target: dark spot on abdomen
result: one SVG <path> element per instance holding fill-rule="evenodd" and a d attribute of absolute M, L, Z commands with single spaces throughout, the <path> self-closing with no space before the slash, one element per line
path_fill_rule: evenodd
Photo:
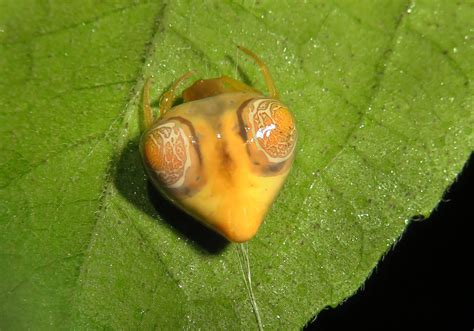
<path fill-rule="evenodd" d="M 231 155 L 228 150 L 227 144 L 225 141 L 221 141 L 217 146 L 218 151 L 218 155 L 219 161 L 218 159 L 219 168 L 223 176 L 224 177 L 230 182 L 232 182 L 232 176 L 236 165 Z"/>
<path fill-rule="evenodd" d="M 267 175 L 271 175 L 280 171 L 284 166 L 287 161 L 282 161 L 282 162 L 275 164 L 271 164 L 266 167 L 265 171 Z"/>
<path fill-rule="evenodd" d="M 236 112 L 239 126 L 239 133 L 244 143 L 247 143 L 247 139 L 248 139 L 245 125 L 244 120 L 242 116 L 243 115 L 243 111 L 245 108 L 253 99 L 252 98 L 243 102 L 237 110 Z"/>

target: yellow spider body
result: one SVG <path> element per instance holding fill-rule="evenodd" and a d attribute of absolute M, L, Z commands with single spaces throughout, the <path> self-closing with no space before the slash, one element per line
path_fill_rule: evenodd
<path fill-rule="evenodd" d="M 254 236 L 289 173 L 294 156 L 297 134 L 293 116 L 279 100 L 268 70 L 261 60 L 247 49 L 240 48 L 246 53 L 253 57 L 260 66 L 272 95 L 268 97 L 248 86 L 229 77 L 199 80 L 183 92 L 184 103 L 171 108 L 175 89 L 189 74 L 182 76 L 163 97 L 160 108 L 161 113 L 159 119 L 153 120 L 148 98 L 149 81 L 145 87 L 144 100 L 146 132 L 142 136 L 140 147 L 146 170 L 156 188 L 176 205 L 231 241 L 245 242 Z"/>

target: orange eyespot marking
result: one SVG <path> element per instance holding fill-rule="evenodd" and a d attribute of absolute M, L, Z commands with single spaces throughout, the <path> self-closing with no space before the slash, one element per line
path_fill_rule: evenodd
<path fill-rule="evenodd" d="M 191 167 L 191 162 L 189 141 L 184 132 L 175 122 L 171 121 L 162 124 L 150 131 L 144 147 L 145 159 L 152 170 L 156 173 L 157 177 L 165 186 L 173 188 L 179 187 L 183 184 L 187 170 Z"/>
<path fill-rule="evenodd" d="M 239 119 L 241 135 L 247 146 L 247 151 L 249 155 L 253 170 L 263 175 L 268 176 L 284 172 L 291 166 L 291 162 L 294 156 L 294 151 L 297 138 L 297 133 L 293 117 L 286 106 L 277 100 L 273 99 L 261 98 L 263 99 L 252 99 L 242 105 L 237 112 Z"/>
<path fill-rule="evenodd" d="M 252 108 L 249 113 L 249 123 L 251 123 L 253 136 L 256 141 L 257 148 L 263 151 L 271 162 L 281 162 L 289 158 L 292 154 L 296 140 L 296 133 L 294 121 L 292 116 L 289 112 L 287 108 L 277 101 L 272 99 L 261 99 L 256 101 L 252 104 Z"/>
<path fill-rule="evenodd" d="M 144 135 L 141 148 L 147 171 L 156 186 L 170 193 L 181 196 L 191 196 L 197 192 L 206 182 L 206 178 L 202 168 L 202 158 L 198 139 L 193 125 L 186 119 L 178 116 L 169 118 L 155 123 Z"/>

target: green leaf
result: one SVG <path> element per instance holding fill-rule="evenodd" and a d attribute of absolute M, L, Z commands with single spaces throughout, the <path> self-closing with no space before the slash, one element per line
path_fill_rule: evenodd
<path fill-rule="evenodd" d="M 298 329 L 327 305 L 335 306 L 359 287 L 387 249 L 398 239 L 411 216 L 429 215 L 473 149 L 473 108 L 474 8 L 466 1 L 318 1 L 285 3 L 278 1 L 184 1 L 166 3 L 130 1 L 0 1 L 0 329 L 171 329 L 180 328 L 257 329 L 256 306 L 264 328 Z M 153 75 L 155 101 L 173 80 L 191 68 L 199 79 L 227 74 L 264 90 L 263 80 L 254 64 L 236 50 L 236 44 L 250 48 L 268 63 L 283 99 L 296 116 L 300 138 L 297 156 L 291 175 L 256 237 L 245 246 L 229 244 L 165 202 L 147 183 L 137 148 L 141 118 L 140 96 L 145 77 Z"/>

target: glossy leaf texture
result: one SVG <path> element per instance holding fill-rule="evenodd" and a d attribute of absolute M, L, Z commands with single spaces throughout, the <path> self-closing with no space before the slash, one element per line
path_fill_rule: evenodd
<path fill-rule="evenodd" d="M 141 92 L 145 77 L 153 76 L 153 97 L 155 102 L 175 78 L 192 68 L 200 79 L 226 74 L 264 90 L 264 82 L 254 64 L 237 51 L 236 44 L 248 47 L 268 63 L 284 101 L 295 114 L 299 131 L 298 155 L 288 180 L 256 237 L 247 244 L 253 294 L 264 328 L 299 329 L 327 305 L 335 306 L 358 289 L 381 257 L 401 235 L 409 219 L 418 214 L 428 216 L 461 169 L 473 148 L 473 108 L 474 8 L 468 1 L 289 1 L 184 1 L 44 1 L 2 0 L 0 10 L 0 329 L 177 329 L 257 329 L 257 320 L 246 284 L 246 260 L 240 246 L 227 243 L 164 201 L 147 182 L 138 152 L 141 117 Z"/>

